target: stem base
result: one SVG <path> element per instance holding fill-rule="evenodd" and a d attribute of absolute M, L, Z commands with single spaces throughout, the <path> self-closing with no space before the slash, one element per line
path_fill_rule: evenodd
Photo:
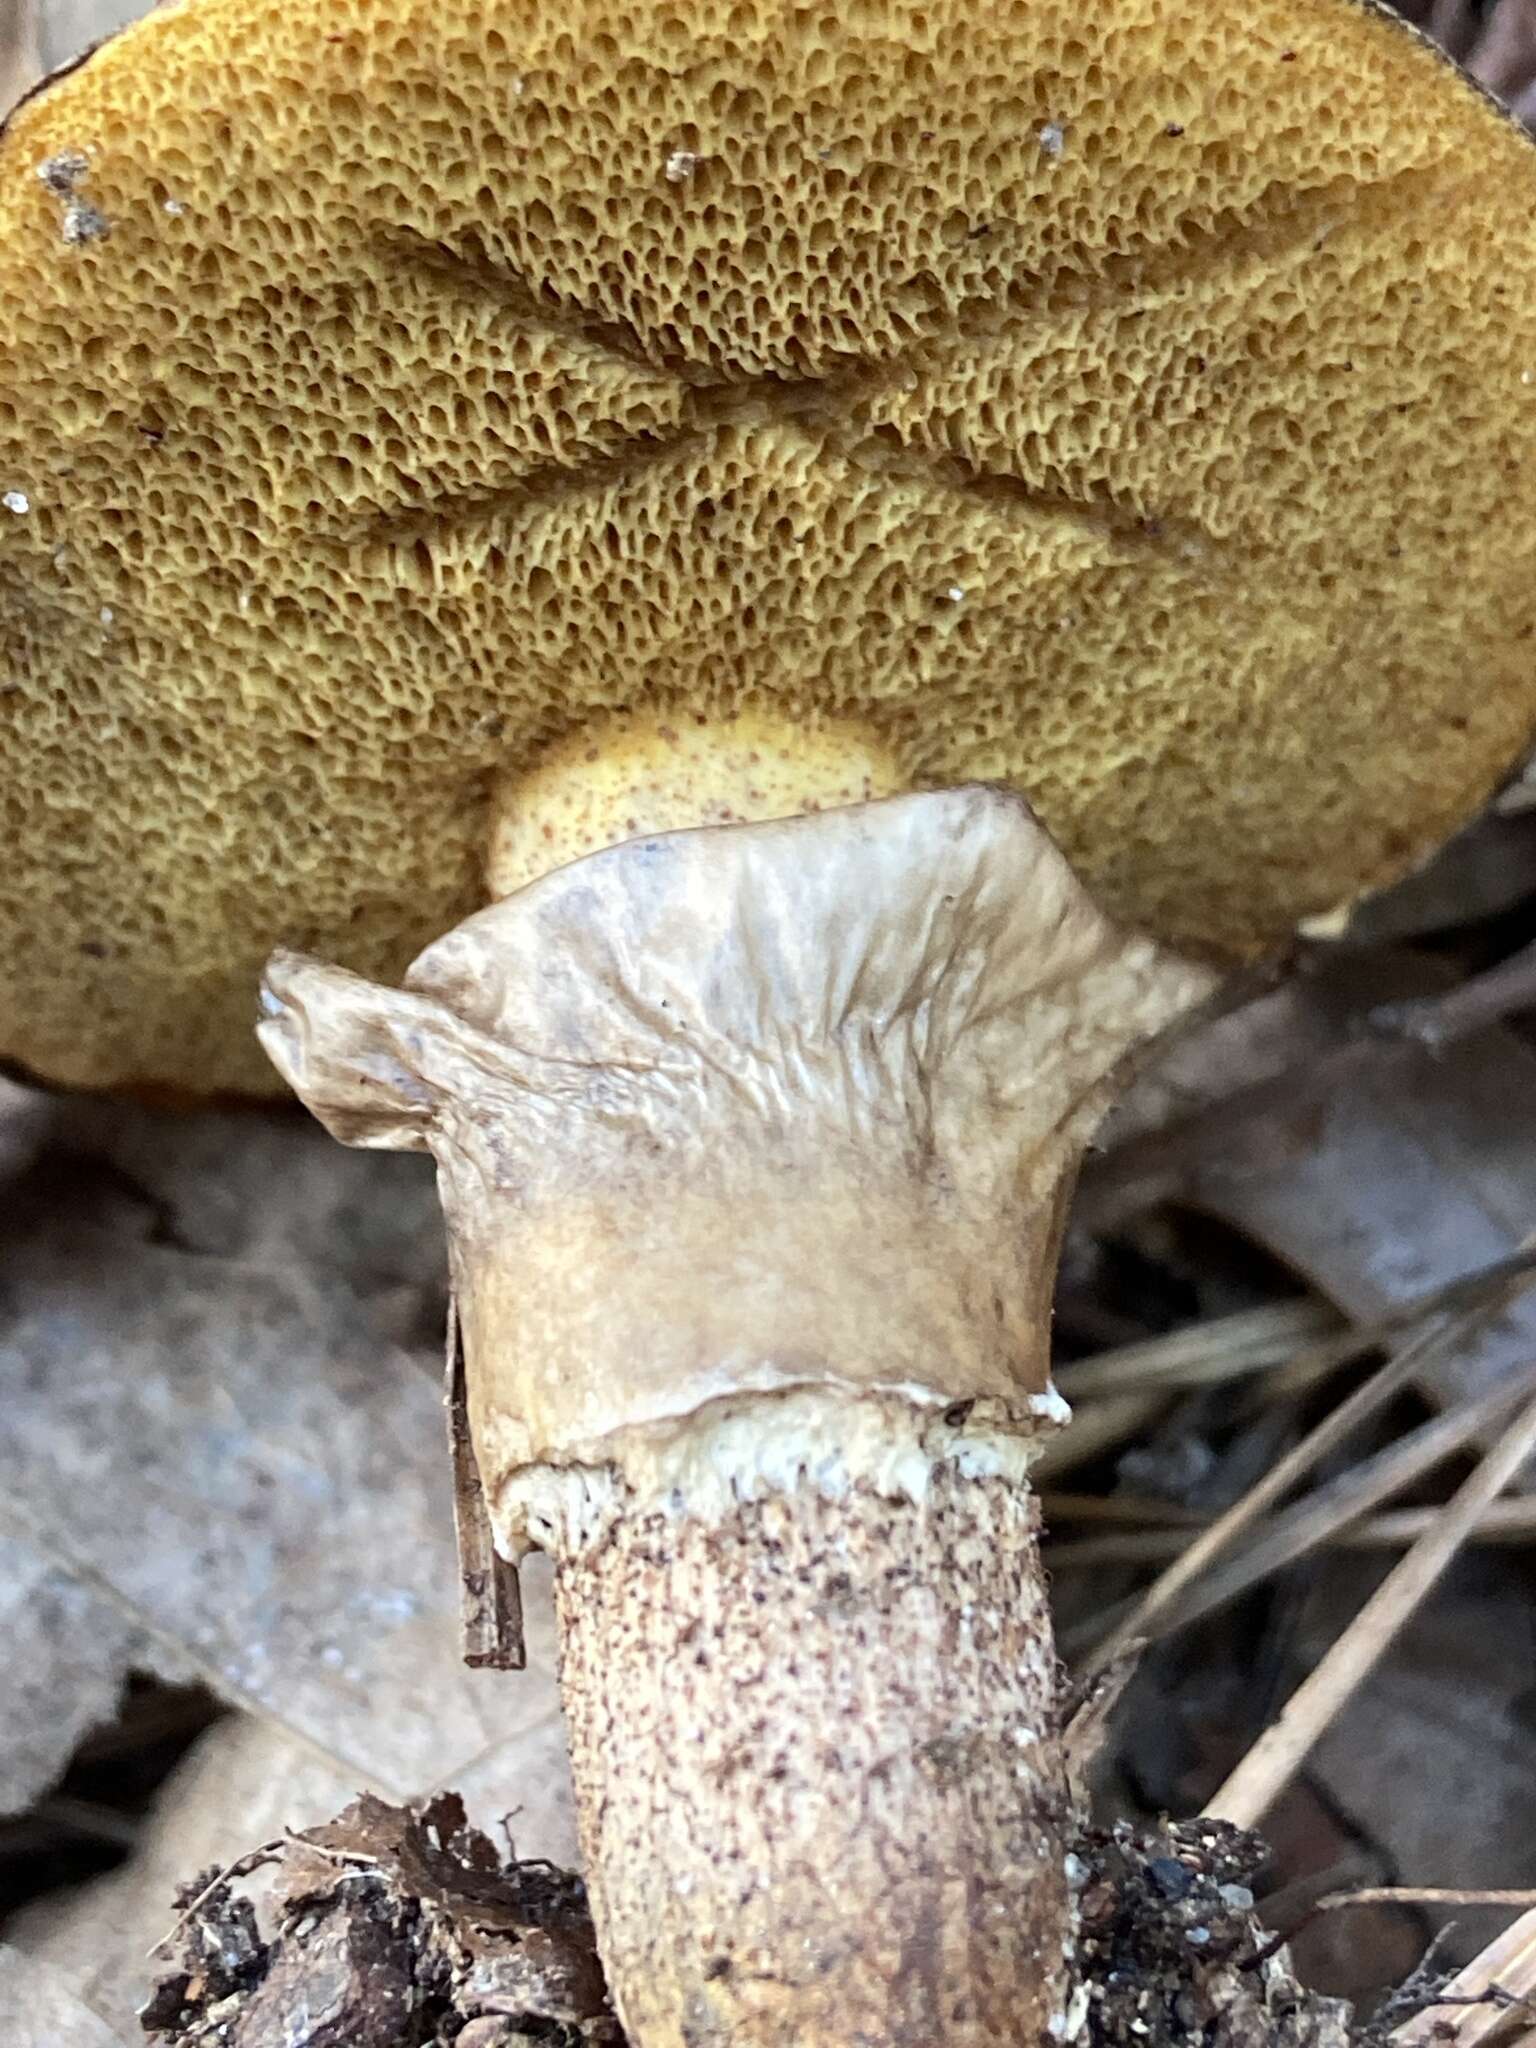
<path fill-rule="evenodd" d="M 1067 1995 L 1071 1921 L 1062 1853 L 1069 1803 L 1057 1732 L 1056 1676 L 1033 1496 L 1017 1481 L 968 1479 L 940 1464 L 922 1501 L 887 1499 L 861 1486 L 829 1499 L 808 1485 L 740 1504 L 720 1519 L 638 1512 L 557 1566 L 564 1691 L 593 1907 L 603 1954 L 630 2040 L 651 2048 L 996 2048 L 1044 2040 Z"/>

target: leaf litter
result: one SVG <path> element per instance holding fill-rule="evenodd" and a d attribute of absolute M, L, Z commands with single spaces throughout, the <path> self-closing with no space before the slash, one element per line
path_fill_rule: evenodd
<path fill-rule="evenodd" d="M 18 1812 L 55 1779 L 89 1724 L 110 1713 L 129 1672 L 199 1679 L 236 1710 L 200 1738 L 139 1828 L 137 1856 L 118 1875 L 34 1905 L 0 1946 L 0 2007 L 12 2042 L 108 2048 L 138 2037 L 124 1989 L 167 1927 L 173 1888 L 255 1843 L 316 1830 L 366 1787 L 394 1849 L 350 1864 L 311 1844 L 320 1917 L 355 1961 L 346 1885 L 399 1893 L 404 1846 L 430 1824 L 400 1803 L 429 1800 L 444 1781 L 489 1825 L 502 1813 L 514 1840 L 500 1874 L 530 1856 L 573 1857 L 546 1596 L 529 1588 L 530 1670 L 517 1680 L 463 1672 L 439 1404 L 441 1289 L 435 1205 L 413 1162 L 344 1154 L 286 1117 L 158 1116 L 47 1100 L 0 1083 L 0 1172 L 9 1181 L 0 1290 L 0 1394 L 17 1425 L 0 1454 L 6 1639 L 18 1652 L 0 1667 L 0 1787 Z M 1324 1414 L 1358 1369 L 1328 1344 L 1363 1334 L 1447 1281 L 1498 1268 L 1536 1217 L 1536 1143 L 1510 1107 L 1530 1095 L 1530 1036 L 1490 1020 L 1453 1046 L 1370 1034 L 1368 1015 L 1463 985 L 1491 933 L 1496 961 L 1528 934 L 1536 844 L 1519 784 L 1507 801 L 1408 884 L 1357 919 L 1371 950 L 1320 948 L 1301 973 L 1169 1050 L 1118 1119 L 1110 1149 L 1085 1178 L 1061 1302 L 1067 1358 L 1096 1352 L 1096 1371 L 1125 1384 L 1084 1398 L 1063 1469 L 1091 1498 L 1165 1541 L 1165 1556 L 1057 1577 L 1066 1630 L 1143 1590 L 1165 1564 L 1171 1512 L 1198 1536 Z M 1159 1829 L 1159 1809 L 1208 1799 L 1298 1680 L 1367 1607 L 1384 1567 L 1356 1549 L 1307 1548 L 1205 1620 L 1188 1620 L 1143 1660 L 1098 1770 L 1102 1797 L 1148 1818 L 1099 1830 L 1079 1858 L 1089 1946 L 1122 2004 L 1097 2000 L 1096 2044 L 1189 2039 L 1195 2017 L 1166 1979 L 1172 1922 L 1188 1937 L 1253 1891 L 1281 1919 L 1284 1899 L 1343 1870 L 1398 1884 L 1529 1885 L 1536 1800 L 1528 1768 L 1536 1647 L 1528 1559 L 1465 1550 L 1414 1615 L 1270 1813 L 1271 1860 L 1239 1877 L 1212 1856 L 1209 1822 Z M 1393 1409 L 1331 1450 L 1311 1485 L 1345 1500 L 1360 1464 L 1389 1454 L 1429 1411 L 1490 1416 L 1475 1441 L 1492 1442 L 1497 1390 L 1536 1357 L 1536 1304 L 1519 1297 L 1464 1342 L 1440 1347 Z M 1413 1981 L 1420 2002 L 1446 1998 L 1397 2037 L 1415 2043 L 1518 2038 L 1536 1984 L 1536 1916 L 1484 1938 L 1462 1935 L 1460 1978 L 1427 1963 Z M 1408 0 L 1405 9 L 1524 118 L 1536 119 L 1536 8 L 1528 0 Z M 138 8 L 130 0 L 17 0 L 0 26 L 0 92 L 12 93 Z M 1355 1923 L 1346 1947 L 1304 1934 L 1297 1953 L 1350 1993 L 1379 1991 L 1389 1958 L 1421 1951 L 1432 1924 L 1406 1902 L 1321 1917 Z M 218 1973 L 279 1984 L 298 1921 L 255 1926 L 217 1886 L 224 1927 L 187 1979 L 172 2025 L 206 2025 Z M 1173 1333 L 1176 1358 L 1141 1387 L 1104 1358 Z M 527 2039 L 516 2014 L 478 2012 L 457 2035 L 463 2048 Z M 1433 1466 L 1406 1478 L 1408 1517 L 1432 1514 L 1449 1485 Z M 414 1956 L 431 1950 L 419 1901 L 383 1916 Z M 1225 1319 L 1257 1316 L 1239 1361 Z M 1235 1920 L 1219 1934 L 1236 1969 L 1244 1937 Z M 1071 1341 L 1074 1321 L 1113 1333 L 1088 1345 Z M 1260 1516 L 1252 1541 L 1310 1496 Z"/>

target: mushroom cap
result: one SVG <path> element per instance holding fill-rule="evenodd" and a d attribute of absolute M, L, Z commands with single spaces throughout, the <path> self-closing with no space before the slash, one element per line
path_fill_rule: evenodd
<path fill-rule="evenodd" d="M 491 782 L 602 710 L 852 714 L 880 729 L 914 784 L 998 777 L 1023 787 L 1084 878 L 1114 914 L 1210 958 L 1237 957 L 1406 868 L 1474 808 L 1530 741 L 1536 703 L 1536 155 L 1515 127 L 1396 20 L 1348 0 L 1104 0 L 325 0 L 183 0 L 130 29 L 16 112 L 0 145 L 0 959 L 0 1053 L 62 1082 L 268 1089 L 250 1027 L 259 962 L 280 941 L 384 978 L 480 901 Z"/>

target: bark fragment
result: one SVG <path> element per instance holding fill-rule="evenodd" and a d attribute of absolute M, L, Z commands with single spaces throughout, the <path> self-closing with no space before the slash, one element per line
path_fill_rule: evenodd
<path fill-rule="evenodd" d="M 486 1836 L 467 1825 L 461 1800 L 450 1793 L 414 1813 L 365 1795 L 332 1823 L 273 1845 L 265 1858 L 249 1858 L 246 1874 L 267 1863 L 262 1928 L 251 1900 L 228 1878 L 210 1884 L 207 1874 L 181 1889 L 177 1965 L 160 1983 L 141 2017 L 146 2032 L 175 2048 L 419 2048 L 469 2039 L 489 2048 L 532 2039 L 566 2048 L 614 2048 L 620 2038 L 611 2013 L 581 1881 L 543 1862 L 503 1862 Z"/>

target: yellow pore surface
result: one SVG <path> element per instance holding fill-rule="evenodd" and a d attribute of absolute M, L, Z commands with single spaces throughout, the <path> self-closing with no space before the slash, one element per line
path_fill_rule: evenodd
<path fill-rule="evenodd" d="M 1400 869 L 1463 817 L 1521 751 L 1536 716 L 1536 156 L 1515 130 L 1391 19 L 1341 0 L 316 0 L 193 0 L 159 11 L 16 113 L 0 149 L 0 1053 L 67 1082 L 271 1087 L 249 1032 L 259 962 L 281 940 L 385 978 L 482 899 L 492 785 L 612 713 L 860 720 L 909 785 L 985 776 L 1019 782 L 1108 908 L 1179 943 L 1230 957 Z"/>

